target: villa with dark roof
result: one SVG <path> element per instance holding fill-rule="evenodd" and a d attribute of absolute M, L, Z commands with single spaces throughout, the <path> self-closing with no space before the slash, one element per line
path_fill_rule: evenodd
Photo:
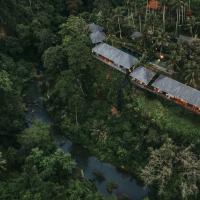
<path fill-rule="evenodd" d="M 125 52 L 114 47 L 105 43 L 101 43 L 93 48 L 92 51 L 92 52 L 96 57 L 97 58 L 103 62 L 111 66 L 124 73 L 125 73 L 131 69 L 134 65 L 138 63 L 138 59 L 135 57 L 129 54 L 125 53 Z"/>
<path fill-rule="evenodd" d="M 108 65 L 118 70 L 123 73 L 128 74 L 134 84 L 141 88 L 145 89 L 151 92 L 159 95 L 186 108 L 196 113 L 200 114 L 200 91 L 177 81 L 164 75 L 160 75 L 156 72 L 152 70 L 142 66 L 136 67 L 139 62 L 137 58 L 119 49 L 108 44 L 103 42 L 105 39 L 105 34 L 102 32 L 103 28 L 94 24 L 89 25 L 91 31 L 90 38 L 92 43 L 96 45 L 92 50 L 94 57 Z"/>
<path fill-rule="evenodd" d="M 177 103 L 194 111 L 200 112 L 200 91 L 191 87 L 181 83 L 175 80 L 170 78 L 163 75 L 160 75 L 154 82 L 152 85 L 152 86 L 156 92 L 166 96 L 168 99 L 172 100 Z"/>
<path fill-rule="evenodd" d="M 104 32 L 96 31 L 98 32 L 94 32 L 90 34 L 90 38 L 93 44 L 98 44 L 104 42 L 106 40 L 106 36 Z"/>
<path fill-rule="evenodd" d="M 92 33 L 99 31 L 99 32 L 103 32 L 104 30 L 104 28 L 103 27 L 98 25 L 94 23 L 92 23 L 88 25 L 89 31 Z"/>
<path fill-rule="evenodd" d="M 143 85 L 147 86 L 152 80 L 155 77 L 156 73 L 149 69 L 141 66 L 142 67 L 136 67 L 138 68 L 134 69 L 130 75 L 131 79 L 134 81 L 135 81 L 140 84 Z"/>

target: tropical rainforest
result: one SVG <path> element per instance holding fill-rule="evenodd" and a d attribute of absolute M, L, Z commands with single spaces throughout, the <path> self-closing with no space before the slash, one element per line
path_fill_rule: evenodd
<path fill-rule="evenodd" d="M 88 25 L 93 22 L 104 27 L 107 35 L 107 42 L 126 51 L 139 54 L 141 63 L 145 64 L 148 60 L 156 60 L 161 54 L 165 57 L 163 61 L 168 70 L 173 71 L 176 79 L 200 90 L 200 42 L 197 38 L 200 34 L 200 0 L 159 0 L 159 9 L 147 9 L 148 0 L 0 0 L 0 200 L 94 200 L 117 199 L 117 197 L 106 197 L 99 192 L 92 181 L 82 177 L 78 166 L 70 154 L 64 152 L 55 144 L 54 135 L 61 134 L 68 138 L 72 141 L 85 147 L 89 152 L 100 160 L 108 162 L 132 175 L 140 182 L 149 187 L 149 195 L 144 199 L 179 200 L 191 200 L 200 199 L 200 116 L 150 93 L 142 90 L 133 85 L 127 77 L 95 59 L 91 52 L 94 45 L 90 42 Z M 28 89 L 30 85 L 38 83 L 42 94 L 42 99 L 52 121 L 51 125 L 35 119 L 29 127 L 27 121 L 27 105 Z M 180 44 L 177 40 L 178 35 L 184 35 L 197 39 L 192 43 L 184 42 Z M 139 31 L 144 35 L 139 39 L 132 40 L 130 36 L 135 31 Z"/>

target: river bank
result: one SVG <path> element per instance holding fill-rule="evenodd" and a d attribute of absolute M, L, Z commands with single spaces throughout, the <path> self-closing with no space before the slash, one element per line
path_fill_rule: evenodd
<path fill-rule="evenodd" d="M 65 152 L 71 154 L 73 159 L 75 160 L 78 166 L 82 171 L 85 178 L 93 181 L 97 188 L 99 192 L 106 196 L 110 196 L 115 195 L 121 198 L 133 200 L 141 200 L 146 197 L 148 193 L 148 189 L 140 184 L 129 174 L 116 168 L 116 167 L 108 163 L 103 162 L 99 160 L 94 156 L 91 156 L 89 152 L 84 148 L 81 145 L 75 144 L 66 137 L 62 135 L 58 135 L 54 134 L 55 144 L 56 142 L 57 147 L 61 148 Z M 52 124 L 53 126 L 53 122 L 50 118 L 47 112 L 43 102 L 43 98 L 41 94 L 39 84 L 36 82 L 32 82 L 28 91 L 28 95 L 27 101 L 28 109 L 26 119 L 29 127 L 34 120 L 39 120 L 45 123 Z M 112 185 L 112 184 L 116 186 L 109 190 Z M 102 177 L 100 181 L 100 176 Z"/>

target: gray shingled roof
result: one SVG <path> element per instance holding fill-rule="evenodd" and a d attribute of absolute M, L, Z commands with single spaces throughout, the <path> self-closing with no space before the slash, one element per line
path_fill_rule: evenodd
<path fill-rule="evenodd" d="M 198 38 L 192 37 L 181 35 L 178 37 L 178 42 L 181 43 L 186 43 L 190 45 L 194 42 L 197 41 L 199 41 L 200 39 Z"/>
<path fill-rule="evenodd" d="M 156 74 L 156 73 L 146 68 L 141 66 L 142 67 L 139 67 L 135 69 L 134 70 L 130 75 L 133 79 L 137 79 L 137 80 L 141 81 L 147 85 L 149 84 L 149 83 L 153 78 Z"/>
<path fill-rule="evenodd" d="M 151 85 L 154 87 L 160 89 L 160 90 L 165 92 L 173 96 L 177 97 L 186 101 L 192 105 L 194 105 L 200 107 L 200 91 L 197 90 L 181 83 L 177 81 L 167 77 L 163 75 L 160 75 L 156 81 Z"/>
<path fill-rule="evenodd" d="M 138 63 L 138 59 L 137 58 L 122 51 L 116 48 L 105 43 L 102 43 L 94 47 L 92 51 L 106 58 L 107 58 L 115 63 L 115 64 L 123 66 L 123 67 L 128 69 L 137 63 Z"/>
<path fill-rule="evenodd" d="M 106 37 L 105 33 L 104 32 L 100 32 L 98 31 L 90 34 L 90 38 L 93 44 L 101 43 L 101 42 L 105 41 Z"/>
<path fill-rule="evenodd" d="M 132 40 L 139 38 L 143 36 L 144 35 L 140 32 L 136 31 L 131 35 L 131 39 L 134 39 Z"/>
<path fill-rule="evenodd" d="M 95 24 L 96 23 L 93 23 L 89 24 L 89 31 L 93 33 L 99 31 L 101 32 L 105 29 L 103 27 Z"/>

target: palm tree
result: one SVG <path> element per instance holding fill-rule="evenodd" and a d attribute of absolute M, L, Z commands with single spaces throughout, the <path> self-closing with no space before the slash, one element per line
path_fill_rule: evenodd
<path fill-rule="evenodd" d="M 177 73 L 177 78 L 180 79 L 189 85 L 193 87 L 197 87 L 199 90 L 200 76 L 200 65 L 199 67 L 200 60 L 200 42 L 196 41 L 190 45 L 188 44 L 180 44 L 175 47 L 174 52 L 172 49 L 170 57 L 171 64 L 174 68 L 174 72 L 175 70 Z"/>
<path fill-rule="evenodd" d="M 119 31 L 120 39 L 122 39 L 122 21 L 124 17 L 123 18 L 124 11 L 124 7 L 118 7 L 113 10 L 114 16 L 113 15 L 114 22 L 115 22 L 117 18 L 117 22 Z"/>
<path fill-rule="evenodd" d="M 167 0 L 161 0 L 160 2 L 162 6 L 163 10 L 163 30 L 165 33 L 166 21 L 166 8 L 169 1 Z"/>
<path fill-rule="evenodd" d="M 190 47 L 191 51 L 190 52 L 189 58 L 185 65 L 184 64 L 183 76 L 186 83 L 194 87 L 199 87 L 200 77 L 200 64 L 199 66 L 200 60 L 200 42 L 196 41 L 197 42 L 193 43 L 192 44 Z"/>
<path fill-rule="evenodd" d="M 169 34 L 165 32 L 162 31 L 164 30 L 159 30 L 160 29 L 156 30 L 156 31 L 153 38 L 154 42 L 154 44 L 152 45 L 156 51 L 160 51 L 159 52 L 160 59 L 163 59 L 163 54 L 165 49 L 170 49 L 170 43 L 171 43 Z"/>
<path fill-rule="evenodd" d="M 126 0 L 125 3 L 125 7 L 127 11 L 127 16 L 128 26 L 133 28 L 135 31 L 136 27 L 135 18 L 137 16 L 138 12 L 137 6 L 138 2 L 138 0 Z"/>
<path fill-rule="evenodd" d="M 200 80 L 200 67 L 198 63 L 192 60 L 188 62 L 187 62 L 185 66 L 184 67 L 184 74 L 183 72 L 184 81 L 188 84 L 193 87 L 198 87 L 198 84 Z"/>
<path fill-rule="evenodd" d="M 187 18 L 187 24 L 186 24 L 189 28 L 190 33 L 192 37 L 194 37 L 198 35 L 198 30 L 200 22 L 196 20 L 198 19 L 194 16 L 191 17 Z"/>
<path fill-rule="evenodd" d="M 185 19 L 186 13 L 187 12 L 185 12 L 187 4 L 185 1 L 181 0 L 173 0 L 169 3 L 172 5 L 172 9 L 176 11 L 176 27 L 175 32 L 177 36 L 178 32 L 178 27 L 181 23 L 182 25 Z"/>
<path fill-rule="evenodd" d="M 151 34 L 154 34 L 155 30 L 155 25 L 159 24 L 159 21 L 157 20 L 159 20 L 155 14 L 151 12 L 151 13 L 148 14 L 146 21 L 144 28 L 145 27 L 144 31 L 145 29 L 147 32 L 151 32 Z"/>

